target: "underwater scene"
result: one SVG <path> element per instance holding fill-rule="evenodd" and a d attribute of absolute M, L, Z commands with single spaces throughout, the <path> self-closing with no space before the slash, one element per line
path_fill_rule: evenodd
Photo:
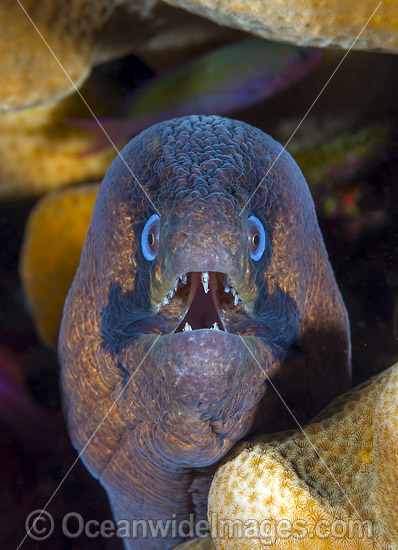
<path fill-rule="evenodd" d="M 393 0 L 279 2 L 188 0 L 118 1 L 2 0 L 0 7 L 0 355 L 0 548 L 7 550 L 245 550 L 371 550 L 398 550 L 398 367 L 398 218 L 398 7 Z"/>

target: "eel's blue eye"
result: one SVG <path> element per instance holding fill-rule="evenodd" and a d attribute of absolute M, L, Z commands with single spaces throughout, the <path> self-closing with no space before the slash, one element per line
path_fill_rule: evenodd
<path fill-rule="evenodd" d="M 254 261 L 258 261 L 262 256 L 264 252 L 266 240 L 264 227 L 258 218 L 252 215 L 248 218 L 247 222 L 248 240 L 249 249 L 251 257 Z"/>
<path fill-rule="evenodd" d="M 147 221 L 144 227 L 141 238 L 141 244 L 142 252 L 144 256 L 148 261 L 152 261 L 157 256 L 159 247 L 159 239 L 160 219 L 157 214 L 153 214 Z"/>

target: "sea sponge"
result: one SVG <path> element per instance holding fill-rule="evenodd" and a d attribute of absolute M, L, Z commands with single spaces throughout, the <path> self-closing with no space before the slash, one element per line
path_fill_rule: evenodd
<path fill-rule="evenodd" d="M 224 460 L 214 477 L 209 496 L 209 515 L 213 538 L 218 549 L 282 549 L 357 550 L 362 549 L 389 550 L 398 549 L 398 366 L 396 365 L 339 398 L 302 430 L 274 436 L 264 436 L 241 444 Z"/>

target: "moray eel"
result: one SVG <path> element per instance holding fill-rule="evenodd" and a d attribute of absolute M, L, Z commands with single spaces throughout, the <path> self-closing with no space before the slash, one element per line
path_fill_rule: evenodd
<path fill-rule="evenodd" d="M 72 441 L 90 472 L 106 489 L 116 520 L 184 520 L 193 516 L 196 521 L 206 518 L 208 489 L 217 464 L 235 444 L 246 435 L 279 430 L 292 426 L 292 415 L 303 423 L 349 386 L 350 377 L 350 348 L 347 316 L 319 230 L 311 196 L 302 173 L 290 155 L 271 137 L 245 123 L 215 116 L 189 116 L 157 124 L 132 139 L 110 167 L 100 187 L 78 269 L 65 304 L 59 343 L 64 406 Z M 182 540 L 168 532 L 168 538 L 125 538 L 127 549 L 172 548 Z"/>

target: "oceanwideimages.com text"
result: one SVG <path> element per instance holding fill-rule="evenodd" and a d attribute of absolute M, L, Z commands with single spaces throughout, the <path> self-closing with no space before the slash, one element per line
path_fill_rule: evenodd
<path fill-rule="evenodd" d="M 95 519 L 86 519 L 79 513 L 73 511 L 66 514 L 57 525 L 52 515 L 46 510 L 35 510 L 28 515 L 25 524 L 27 536 L 35 540 L 45 540 L 50 538 L 56 528 L 61 530 L 64 536 L 71 539 L 77 539 L 81 537 L 93 538 L 148 539 L 146 538 L 163 539 L 200 538 L 208 536 L 210 531 L 214 539 L 260 539 L 263 544 L 273 544 L 278 540 L 329 539 L 373 539 L 373 524 L 369 521 L 335 519 L 331 521 L 324 519 L 312 524 L 303 519 L 250 519 L 246 520 L 221 518 L 216 514 L 212 514 L 209 521 L 204 519 L 196 521 L 194 514 L 189 515 L 189 519 L 180 519 L 174 514 L 168 519 L 121 519 L 117 521 L 108 519 L 101 522 Z"/>

